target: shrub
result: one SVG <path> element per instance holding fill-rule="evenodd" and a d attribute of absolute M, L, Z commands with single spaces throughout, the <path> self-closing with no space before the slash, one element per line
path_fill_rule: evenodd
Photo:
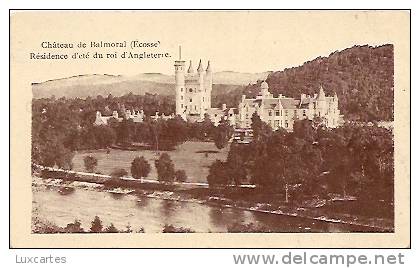
<path fill-rule="evenodd" d="M 95 217 L 91 224 L 90 231 L 95 233 L 99 233 L 102 232 L 103 227 L 102 222 L 98 216 L 95 216 Z"/>
<path fill-rule="evenodd" d="M 172 225 L 165 224 L 165 225 L 162 231 L 164 233 L 194 233 L 193 229 L 181 227 L 176 227 Z"/>
<path fill-rule="evenodd" d="M 70 223 L 64 228 L 64 232 L 67 233 L 83 233 L 84 231 L 84 230 L 81 226 L 81 222 L 79 220 L 75 220 L 74 223 Z"/>
<path fill-rule="evenodd" d="M 112 223 L 107 227 L 105 228 L 104 232 L 109 233 L 117 233 L 119 232 L 117 228 L 112 224 L 114 223 Z"/>
<path fill-rule="evenodd" d="M 163 153 L 159 158 L 160 159 L 155 160 L 155 166 L 157 170 L 158 176 L 158 180 L 164 182 L 173 182 L 173 181 L 175 177 L 175 172 L 174 165 L 170 157 L 167 153 Z"/>
<path fill-rule="evenodd" d="M 93 173 L 98 164 L 98 160 L 94 157 L 89 155 L 90 156 L 85 156 L 83 160 L 84 160 L 85 171 L 86 170 L 88 172 Z"/>
<path fill-rule="evenodd" d="M 175 173 L 175 177 L 177 182 L 183 182 L 187 181 L 187 176 L 185 170 L 177 170 Z"/>
<path fill-rule="evenodd" d="M 132 161 L 131 166 L 131 173 L 133 177 L 133 178 L 140 179 L 143 177 L 147 177 L 150 172 L 151 168 L 150 165 L 146 159 L 142 156 L 141 157 L 137 157 Z"/>
<path fill-rule="evenodd" d="M 121 168 L 117 168 L 112 171 L 110 175 L 112 179 L 118 179 L 122 177 L 127 175 L 128 174 L 126 170 Z"/>

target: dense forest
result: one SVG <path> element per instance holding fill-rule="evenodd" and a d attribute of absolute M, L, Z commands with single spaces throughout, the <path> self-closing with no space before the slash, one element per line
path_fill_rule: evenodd
<path fill-rule="evenodd" d="M 221 187 L 232 184 L 254 183 L 262 194 L 271 198 L 275 195 L 277 199 L 289 202 L 308 200 L 314 197 L 319 197 L 329 199 L 335 194 L 345 198 L 354 197 L 359 201 L 355 209 L 360 213 L 382 216 L 392 217 L 394 177 L 394 148 L 392 131 L 376 126 L 366 127 L 347 124 L 340 128 L 334 129 L 328 129 L 308 120 L 297 121 L 294 125 L 294 132 L 288 132 L 281 129 L 274 131 L 256 115 L 252 117 L 252 127 L 254 131 L 254 140 L 248 145 L 232 144 L 226 161 L 217 160 L 211 165 L 209 170 L 208 183 L 213 187 Z"/>
<path fill-rule="evenodd" d="M 318 93 L 321 83 L 327 95 L 332 95 L 336 92 L 339 98 L 339 107 L 346 120 L 365 121 L 393 121 L 394 73 L 393 45 L 388 44 L 379 47 L 363 46 L 356 46 L 340 51 L 333 52 L 327 57 L 319 57 L 313 60 L 306 62 L 301 66 L 286 69 L 269 74 L 266 80 L 270 87 L 270 91 L 276 96 L 280 93 L 284 95 L 299 98 L 301 93 L 311 94 Z M 242 92 L 249 96 L 254 96 L 258 93 L 261 80 L 256 84 L 247 86 Z"/>

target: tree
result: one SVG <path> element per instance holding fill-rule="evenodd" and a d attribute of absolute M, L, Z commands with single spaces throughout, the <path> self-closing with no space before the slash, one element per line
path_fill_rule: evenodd
<path fill-rule="evenodd" d="M 176 117 L 168 120 L 167 120 L 164 128 L 161 134 L 162 145 L 165 145 L 167 142 L 166 149 L 172 150 L 176 146 L 187 140 L 188 132 L 187 123 L 179 116 Z"/>
<path fill-rule="evenodd" d="M 155 165 L 158 175 L 158 180 L 164 182 L 173 182 L 173 181 L 175 177 L 175 172 L 174 165 L 170 157 L 167 153 L 162 153 L 159 158 L 155 160 Z"/>
<path fill-rule="evenodd" d="M 84 231 L 84 230 L 81 226 L 81 222 L 79 220 L 75 220 L 74 223 L 69 223 L 64 229 L 65 232 L 68 233 L 83 233 Z"/>
<path fill-rule="evenodd" d="M 95 216 L 94 220 L 91 222 L 91 226 L 90 228 L 91 232 L 98 233 L 102 232 L 103 227 L 102 222 L 98 216 Z"/>
<path fill-rule="evenodd" d="M 159 139 L 162 126 L 165 122 L 162 121 L 164 120 L 158 120 L 154 121 L 149 121 L 148 124 L 150 136 L 150 141 L 149 143 L 153 146 L 151 147 L 155 148 L 156 154 L 159 150 Z"/>
<path fill-rule="evenodd" d="M 117 228 L 113 225 L 113 224 L 112 222 L 109 226 L 104 229 L 104 232 L 109 233 L 117 233 L 119 232 Z"/>
<path fill-rule="evenodd" d="M 242 151 L 241 145 L 235 144 L 233 144 L 228 154 L 226 165 L 226 168 L 228 168 L 228 172 L 230 181 L 236 185 L 237 185 L 241 184 L 243 180 L 247 177 L 247 171 L 245 167 L 245 161 L 246 154 L 244 154 L 243 149 Z"/>
<path fill-rule="evenodd" d="M 109 126 L 95 126 L 93 129 L 97 143 L 98 148 L 107 148 L 113 144 L 116 140 L 116 134 L 114 129 Z"/>
<path fill-rule="evenodd" d="M 147 177 L 150 172 L 151 168 L 151 167 L 147 160 L 146 160 L 143 156 L 134 158 L 131 164 L 131 175 L 134 177 L 132 178 L 140 179 L 144 177 Z"/>
<path fill-rule="evenodd" d="M 175 173 L 175 177 L 177 182 L 185 182 L 187 180 L 187 176 L 185 170 L 177 170 Z"/>
<path fill-rule="evenodd" d="M 85 170 L 88 172 L 93 173 L 98 164 L 98 160 L 94 157 L 90 155 L 86 156 L 83 158 L 84 162 Z"/>
<path fill-rule="evenodd" d="M 112 179 L 118 179 L 127 175 L 128 173 L 125 169 L 121 168 L 117 168 L 112 171 L 110 175 Z"/>
<path fill-rule="evenodd" d="M 232 129 L 229 124 L 225 119 L 222 119 L 219 123 L 219 125 L 214 129 L 213 134 L 214 143 L 218 149 L 221 149 L 227 146 L 229 139 L 232 134 Z"/>
<path fill-rule="evenodd" d="M 132 135 L 134 127 L 134 123 L 132 119 L 128 119 L 124 118 L 119 124 L 119 126 L 117 134 L 117 141 L 124 146 L 128 146 L 131 145 L 132 141 Z"/>
<path fill-rule="evenodd" d="M 207 140 L 212 136 L 214 128 L 214 125 L 210 118 L 210 116 L 206 113 L 204 117 L 203 121 L 198 124 L 199 125 L 198 130 L 199 139 L 202 140 Z"/>
<path fill-rule="evenodd" d="M 303 119 L 305 120 L 295 120 L 293 126 L 293 131 L 294 135 L 298 138 L 303 139 L 307 141 L 313 142 L 314 140 L 314 134 L 315 134 L 313 126 L 313 122 L 312 122 L 307 119 Z"/>
<path fill-rule="evenodd" d="M 227 168 L 225 163 L 219 160 L 216 160 L 216 161 L 212 163 L 209 169 L 209 174 L 207 177 L 207 181 L 210 187 L 215 187 L 223 185 L 227 185 L 229 181 L 229 177 L 230 175 Z"/>
<path fill-rule="evenodd" d="M 255 112 L 254 112 L 251 118 L 251 128 L 252 126 L 254 140 L 260 140 L 266 138 L 272 134 L 272 129 L 268 124 L 261 120 L 260 116 Z"/>

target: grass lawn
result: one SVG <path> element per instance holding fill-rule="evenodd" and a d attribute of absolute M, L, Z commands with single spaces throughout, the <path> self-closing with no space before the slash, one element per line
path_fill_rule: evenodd
<path fill-rule="evenodd" d="M 187 181 L 192 182 L 206 182 L 206 178 L 208 174 L 208 167 L 217 159 L 226 160 L 229 148 L 227 147 L 219 151 L 212 142 L 186 142 L 178 146 L 176 150 L 167 152 L 173 161 L 176 169 L 184 169 L 188 177 Z M 151 167 L 151 171 L 148 178 L 151 179 L 156 179 L 157 175 L 154 162 L 159 156 L 155 151 L 146 150 L 134 151 L 116 150 L 112 148 L 109 154 L 104 150 L 78 152 L 73 159 L 74 169 L 76 171 L 85 171 L 83 160 L 85 156 L 90 155 L 98 159 L 98 165 L 95 172 L 108 175 L 116 168 L 123 168 L 130 174 L 131 161 L 137 156 L 143 156 L 148 160 Z M 208 156 L 205 156 L 205 151 L 209 151 Z"/>

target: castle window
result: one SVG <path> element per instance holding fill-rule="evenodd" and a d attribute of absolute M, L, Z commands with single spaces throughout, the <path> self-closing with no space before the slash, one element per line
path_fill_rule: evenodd
<path fill-rule="evenodd" d="M 183 92 L 183 88 L 181 88 L 181 92 Z"/>
<path fill-rule="evenodd" d="M 197 110 L 197 106 L 195 104 L 194 109 L 195 110 Z"/>
<path fill-rule="evenodd" d="M 285 116 L 288 116 L 288 110 L 285 110 Z"/>
<path fill-rule="evenodd" d="M 280 115 L 280 111 L 278 110 L 275 111 L 276 116 L 279 116 Z"/>
<path fill-rule="evenodd" d="M 275 120 L 274 123 L 275 128 L 278 128 L 279 126 L 279 122 L 280 124 L 279 120 Z"/>
<path fill-rule="evenodd" d="M 192 102 L 192 98 L 190 98 L 190 104 Z"/>
<path fill-rule="evenodd" d="M 192 87 L 191 89 L 190 87 L 189 92 L 192 93 L 193 91 Z"/>
<path fill-rule="evenodd" d="M 183 104 L 181 104 L 181 108 L 183 108 Z"/>
<path fill-rule="evenodd" d="M 272 116 L 272 110 L 269 110 L 268 112 L 269 116 Z"/>
<path fill-rule="evenodd" d="M 183 96 L 181 94 L 181 100 L 183 100 Z"/>
<path fill-rule="evenodd" d="M 203 96 L 203 101 L 204 103 L 205 99 Z"/>
<path fill-rule="evenodd" d="M 285 128 L 288 128 L 289 126 L 287 119 L 285 122 Z"/>

